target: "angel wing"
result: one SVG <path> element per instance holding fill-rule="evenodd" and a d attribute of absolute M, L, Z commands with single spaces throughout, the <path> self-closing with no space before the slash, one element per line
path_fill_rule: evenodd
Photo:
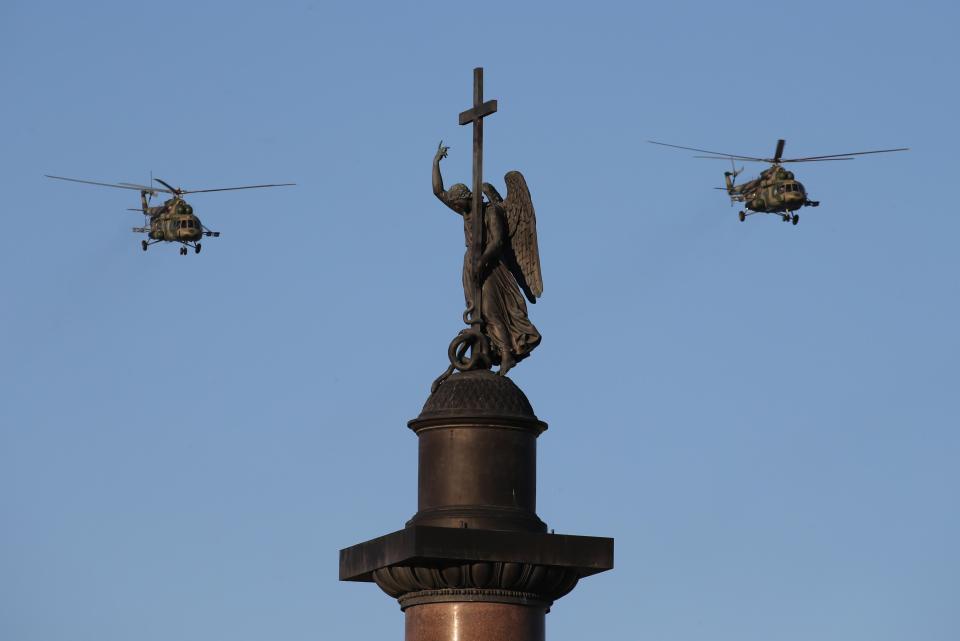
<path fill-rule="evenodd" d="M 506 213 L 510 243 L 515 261 L 511 269 L 529 301 L 534 304 L 537 298 L 542 296 L 543 288 L 536 228 L 536 218 L 534 208 L 525 179 L 519 171 L 509 171 L 504 178 L 507 188 L 507 197 L 502 203 Z M 497 190 L 491 188 L 495 195 Z"/>
<path fill-rule="evenodd" d="M 503 200 L 502 196 L 500 194 L 492 184 L 484 182 L 482 185 L 482 193 L 486 195 L 489 202 L 497 204 L 502 204 Z"/>

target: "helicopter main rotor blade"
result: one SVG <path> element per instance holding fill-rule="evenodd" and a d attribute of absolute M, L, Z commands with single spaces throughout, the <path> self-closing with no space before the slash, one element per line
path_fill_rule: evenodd
<path fill-rule="evenodd" d="M 184 192 L 181 190 L 173 187 L 161 179 L 157 178 L 153 178 L 154 181 L 158 182 L 166 187 L 172 193 L 177 194 L 181 194 Z"/>
<path fill-rule="evenodd" d="M 730 159 L 749 160 L 761 162 L 771 162 L 767 159 L 731 154 L 722 152 L 718 152 L 702 149 L 688 147 L 648 140 L 647 142 L 652 144 L 699 152 L 721 156 L 725 159 Z"/>
<path fill-rule="evenodd" d="M 771 163 L 773 159 L 750 158 L 734 156 L 713 156 L 695 155 L 694 158 L 707 159 L 730 160 L 739 160 L 745 162 L 752 162 Z"/>
<path fill-rule="evenodd" d="M 856 152 L 820 156 L 806 157 L 782 160 L 781 162 L 795 162 L 828 159 L 864 155 L 905 151 L 909 150 L 909 148 L 896 148 L 894 149 L 890 149 Z"/>
<path fill-rule="evenodd" d="M 297 183 L 284 183 L 280 184 L 273 184 L 255 185 L 235 187 L 225 188 L 206 189 L 188 190 L 180 190 L 179 193 L 183 194 L 202 193 L 224 191 L 249 189 L 288 186 L 295 186 Z"/>
<path fill-rule="evenodd" d="M 803 162 L 821 162 L 828 161 L 851 160 L 855 160 L 855 158 L 847 156 L 841 157 L 816 158 L 802 159 L 787 159 L 779 161 L 781 165 L 784 163 Z"/>
<path fill-rule="evenodd" d="M 795 159 L 781 160 L 777 163 L 781 164 L 789 162 L 814 162 L 823 161 L 846 160 L 853 160 L 856 158 L 850 157 L 832 157 L 828 158 Z M 730 160 L 731 158 L 727 156 L 693 156 L 696 158 L 726 160 Z M 739 159 L 745 162 L 760 162 L 773 164 L 773 159 Z"/>
<path fill-rule="evenodd" d="M 103 186 L 141 191 L 150 191 L 148 192 L 164 191 L 154 187 L 150 187 L 128 183 L 118 183 L 118 184 L 98 182 L 94 181 L 71 178 L 49 175 L 45 175 L 45 177 L 67 181 Z"/>
<path fill-rule="evenodd" d="M 166 189 L 149 186 L 133 183 L 128 183 L 124 182 L 119 184 L 127 186 L 141 190 L 149 192 L 154 195 L 160 192 L 164 192 L 173 193 Z"/>
<path fill-rule="evenodd" d="M 784 149 L 785 143 L 785 139 L 779 139 L 777 143 L 775 154 L 773 161 L 775 163 L 779 162 L 781 158 Z"/>

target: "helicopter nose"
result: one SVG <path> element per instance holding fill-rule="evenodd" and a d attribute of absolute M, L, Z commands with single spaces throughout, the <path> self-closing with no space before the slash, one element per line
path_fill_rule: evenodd
<path fill-rule="evenodd" d="M 800 193 L 795 192 L 793 193 L 784 194 L 784 206 L 789 212 L 802 206 L 804 199 Z"/>

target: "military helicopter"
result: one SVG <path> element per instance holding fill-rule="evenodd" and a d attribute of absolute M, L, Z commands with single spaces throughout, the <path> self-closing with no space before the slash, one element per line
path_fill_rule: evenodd
<path fill-rule="evenodd" d="M 160 183 L 164 187 L 158 187 L 128 183 L 107 183 L 56 176 L 45 175 L 49 178 L 95 185 L 140 191 L 142 207 L 128 210 L 143 213 L 145 218 L 143 227 L 133 227 L 132 232 L 147 234 L 148 238 L 141 241 L 142 250 L 146 251 L 149 246 L 161 242 L 175 242 L 181 244 L 180 255 L 187 255 L 189 246 L 193 248 L 196 253 L 200 253 L 202 246 L 199 241 L 203 237 L 219 237 L 220 232 L 211 230 L 202 224 L 200 220 L 193 212 L 193 207 L 182 198 L 187 194 L 296 185 L 292 183 L 257 185 L 225 188 L 188 190 L 173 187 L 161 179 L 151 177 L 151 182 Z M 166 193 L 174 195 L 159 206 L 150 206 L 150 199 L 160 193 Z"/>
<path fill-rule="evenodd" d="M 773 158 L 764 158 L 736 155 L 652 141 L 647 141 L 653 144 L 710 154 L 706 156 L 694 156 L 700 158 L 730 160 L 732 170 L 724 173 L 726 186 L 714 188 L 726 190 L 732 203 L 743 202 L 747 211 L 741 210 L 738 215 L 742 223 L 748 216 L 759 213 L 779 215 L 784 222 L 791 222 L 795 226 L 799 221 L 799 214 L 792 213 L 804 206 L 818 207 L 820 203 L 809 199 L 803 185 L 795 179 L 794 173 L 780 166 L 786 163 L 855 160 L 854 156 L 905 151 L 909 148 L 889 149 L 787 159 L 782 158 L 785 140 L 779 138 Z M 735 184 L 736 177 L 744 170 L 735 168 L 734 160 L 768 163 L 772 165 L 761 172 L 758 178 L 739 185 Z"/>

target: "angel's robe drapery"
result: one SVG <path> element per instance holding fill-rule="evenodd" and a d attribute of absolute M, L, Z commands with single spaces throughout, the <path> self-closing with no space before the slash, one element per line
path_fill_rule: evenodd
<path fill-rule="evenodd" d="M 483 283 L 481 297 L 481 309 L 485 333 L 492 343 L 494 364 L 499 364 L 501 352 L 505 349 L 511 353 L 517 362 L 526 357 L 541 342 L 541 335 L 528 317 L 526 302 L 517 282 L 504 260 L 511 239 L 503 236 L 501 240 L 501 249 L 492 268 Z M 463 284 L 467 308 L 473 308 L 474 282 L 470 248 L 472 235 L 471 216 L 469 212 L 463 216 L 467 249 L 464 259 Z M 498 229 L 505 236 L 507 225 L 502 207 L 484 202 L 485 236 L 486 250 Z M 499 225 L 492 225 L 494 215 L 499 218 Z"/>

